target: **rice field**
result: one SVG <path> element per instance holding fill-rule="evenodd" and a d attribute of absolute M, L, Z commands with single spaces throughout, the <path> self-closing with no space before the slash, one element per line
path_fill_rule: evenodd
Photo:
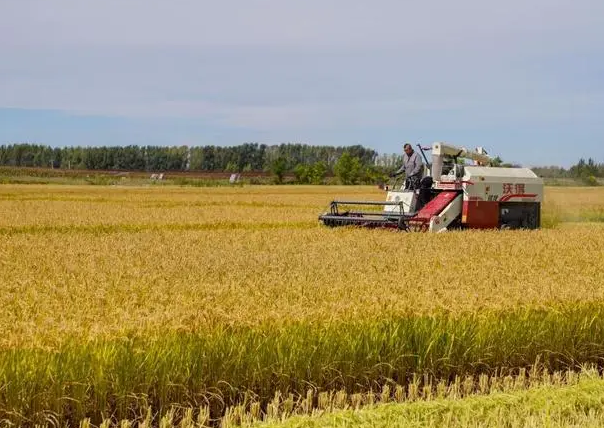
<path fill-rule="evenodd" d="M 0 185 L 0 408 L 0 424 L 92 425 L 126 423 L 176 424 L 191 420 L 213 425 L 269 418 L 277 396 L 280 408 L 318 408 L 324 394 L 366 394 L 380 390 L 385 401 L 395 400 L 397 388 L 453 385 L 458 378 L 472 378 L 478 389 L 480 376 L 519 376 L 535 364 L 551 373 L 590 364 L 601 366 L 604 350 L 604 192 L 601 188 L 548 188 L 543 209 L 544 229 L 537 231 L 464 231 L 436 235 L 350 229 L 328 229 L 318 225 L 317 216 L 334 198 L 382 200 L 382 192 L 371 187 L 303 186 L 252 186 L 229 188 Z M 232 417 L 234 410 L 250 417 Z"/>

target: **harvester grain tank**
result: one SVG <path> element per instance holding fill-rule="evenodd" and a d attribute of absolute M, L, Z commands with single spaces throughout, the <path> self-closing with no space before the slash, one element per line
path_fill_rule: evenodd
<path fill-rule="evenodd" d="M 332 201 L 329 211 L 319 216 L 319 220 L 328 227 L 355 225 L 359 226 L 393 228 L 410 231 L 422 231 L 439 232 L 454 228 L 487 229 L 499 228 L 504 229 L 536 229 L 540 227 L 541 204 L 543 199 L 543 181 L 529 168 L 507 168 L 491 166 L 491 159 L 481 147 L 473 150 L 438 142 L 430 148 L 417 147 L 423 153 L 431 150 L 433 162 L 425 165 L 425 176 L 421 181 L 418 189 L 408 189 L 396 184 L 387 190 L 386 201 Z M 472 161 L 471 165 L 464 164 L 463 159 Z M 360 210 L 349 207 L 365 207 Z"/>

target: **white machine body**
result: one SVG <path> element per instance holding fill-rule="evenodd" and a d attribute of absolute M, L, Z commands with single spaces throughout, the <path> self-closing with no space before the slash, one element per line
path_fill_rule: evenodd
<path fill-rule="evenodd" d="M 543 180 L 528 168 L 508 168 L 487 166 L 491 160 L 482 147 L 472 150 L 437 142 L 432 145 L 432 162 L 430 174 L 433 179 L 432 189 L 437 192 L 456 192 L 458 196 L 446 198 L 442 195 L 438 195 L 417 213 L 416 220 L 411 219 L 411 224 L 420 225 L 422 229 L 437 232 L 445 231 L 452 223 L 471 228 L 527 227 L 532 229 L 540 226 L 540 205 L 543 200 Z M 391 189 L 387 194 L 387 202 L 401 202 L 405 213 L 415 213 L 420 190 Z M 401 208 L 395 205 L 384 205 L 384 212 L 399 212 Z M 457 159 L 469 159 L 473 161 L 473 165 L 460 164 Z"/>
<path fill-rule="evenodd" d="M 495 228 L 514 229 L 535 229 L 540 227 L 540 210 L 543 199 L 543 181 L 528 168 L 491 167 L 491 159 L 482 147 L 472 150 L 436 141 L 428 150 L 420 147 L 420 151 L 431 150 L 432 161 L 417 189 L 411 190 L 395 186 L 387 190 L 386 203 L 379 201 L 332 201 L 329 211 L 319 216 L 319 220 L 330 227 L 352 225 L 372 227 L 395 228 L 405 230 L 443 232 L 453 227 L 458 228 L 491 229 Z M 383 206 L 383 211 L 342 210 L 341 206 L 363 206 Z M 472 161 L 471 165 L 466 164 L 466 160 Z"/>

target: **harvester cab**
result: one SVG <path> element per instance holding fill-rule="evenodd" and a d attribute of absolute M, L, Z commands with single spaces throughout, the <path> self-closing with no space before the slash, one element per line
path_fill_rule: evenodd
<path fill-rule="evenodd" d="M 332 201 L 329 210 L 318 218 L 325 225 L 333 227 L 351 225 L 370 227 L 392 228 L 409 231 L 424 231 L 439 232 L 454 228 L 520 228 L 535 229 L 540 227 L 540 206 L 543 196 L 543 181 L 528 168 L 504 168 L 490 166 L 491 160 L 483 148 L 472 150 L 438 142 L 427 149 L 419 147 L 427 170 L 417 189 L 409 189 L 397 181 L 387 187 L 386 201 Z M 424 151 L 431 151 L 432 162 L 427 162 Z M 353 207 L 365 207 L 359 211 Z M 473 164 L 465 164 L 468 159 Z"/>

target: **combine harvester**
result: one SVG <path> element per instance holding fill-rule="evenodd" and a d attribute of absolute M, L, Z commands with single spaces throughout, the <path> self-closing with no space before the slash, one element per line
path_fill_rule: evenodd
<path fill-rule="evenodd" d="M 416 190 L 409 190 L 396 183 L 392 188 L 387 189 L 387 201 L 332 201 L 329 211 L 318 217 L 323 224 L 331 227 L 352 225 L 375 228 L 380 227 L 411 231 L 421 231 L 440 232 L 455 228 L 486 229 L 536 229 L 540 227 L 540 208 L 543 197 L 543 182 L 532 170 L 525 168 L 490 167 L 491 159 L 481 147 L 472 152 L 464 148 L 437 142 L 429 148 L 418 147 L 425 160 L 425 176 Z M 343 206 L 365 206 L 366 211 L 343 210 Z M 425 150 L 431 150 L 433 163 L 429 164 L 425 155 Z M 473 161 L 473 165 L 466 165 L 459 162 L 466 159 Z M 381 212 L 375 209 L 383 206 Z"/>

